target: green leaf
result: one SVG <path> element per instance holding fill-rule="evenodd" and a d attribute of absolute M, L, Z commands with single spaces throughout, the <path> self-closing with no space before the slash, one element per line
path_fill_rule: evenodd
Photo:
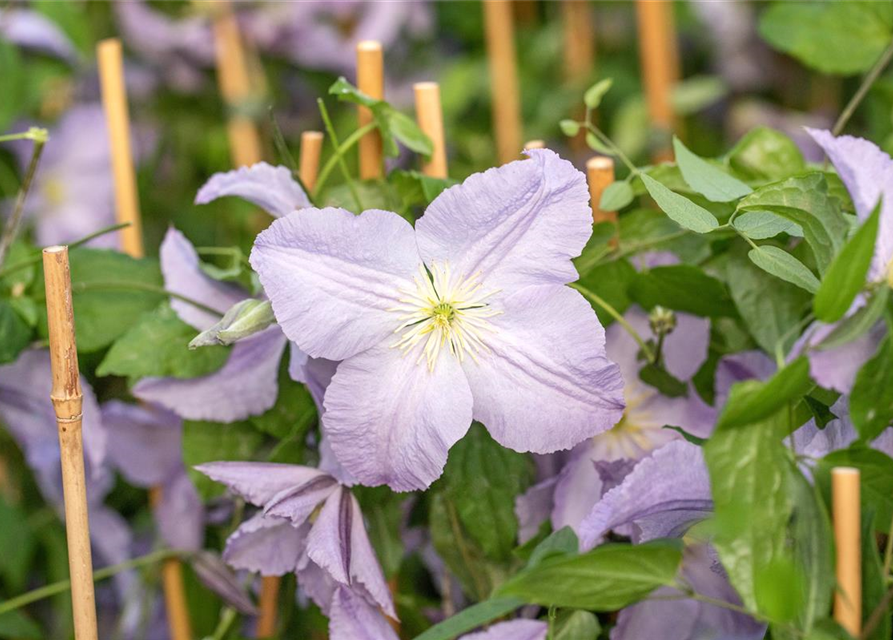
<path fill-rule="evenodd" d="M 547 559 L 557 556 L 570 556 L 577 555 L 579 551 L 579 541 L 577 536 L 570 526 L 566 526 L 552 533 L 536 546 L 532 553 L 528 562 L 527 567 L 533 567 Z"/>
<path fill-rule="evenodd" d="M 578 283 L 586 289 L 595 293 L 620 313 L 624 313 L 632 302 L 628 294 L 628 288 L 637 277 L 637 273 L 632 265 L 624 259 L 613 261 L 588 270 Z M 603 326 L 611 324 L 614 320 L 603 308 L 596 304 L 591 304 Z"/>
<path fill-rule="evenodd" d="M 889 43 L 893 34 L 893 14 L 888 3 L 851 1 L 845 2 L 810 3 L 790 2 L 777 2 L 761 15 L 759 27 L 760 33 L 772 46 L 795 57 L 806 65 L 823 73 L 851 75 L 867 71 L 874 63 Z"/>
<path fill-rule="evenodd" d="M 204 500 L 223 494 L 226 488 L 193 468 L 199 464 L 216 461 L 239 461 L 252 460 L 263 439 L 261 434 L 245 421 L 225 424 L 201 421 L 183 421 L 183 456 L 185 465 L 196 488 Z"/>
<path fill-rule="evenodd" d="M 732 224 L 737 230 L 753 240 L 767 239 L 783 233 L 801 238 L 803 234 L 799 226 L 792 222 L 771 212 L 755 210 L 746 212 L 735 218 Z"/>
<path fill-rule="evenodd" d="M 514 510 L 515 498 L 525 490 L 533 480 L 533 469 L 527 456 L 504 448 L 493 440 L 487 431 L 479 424 L 475 423 L 463 439 L 452 447 L 442 478 L 445 494 L 454 505 L 462 525 L 473 539 L 489 557 L 499 560 L 510 560 L 517 536 L 518 525 Z"/>
<path fill-rule="evenodd" d="M 624 181 L 612 182 L 602 193 L 598 207 L 604 211 L 618 211 L 631 203 L 634 197 L 634 193 L 632 188 L 628 182 Z"/>
<path fill-rule="evenodd" d="M 221 368 L 229 357 L 229 349 L 220 345 L 194 350 L 188 348 L 189 343 L 195 336 L 196 330 L 178 317 L 169 304 L 165 303 L 154 311 L 146 314 L 120 337 L 111 347 L 97 369 L 97 376 L 114 375 L 128 377 L 132 382 L 147 377 L 195 378 L 209 374 Z"/>
<path fill-rule="evenodd" d="M 433 152 L 433 143 L 430 138 L 422 131 L 414 120 L 408 116 L 399 112 L 392 108 L 388 108 L 383 112 L 388 121 L 390 133 L 405 146 L 409 149 L 425 156 L 430 157 Z"/>
<path fill-rule="evenodd" d="M 806 170 L 806 163 L 796 143 L 781 132 L 765 127 L 758 127 L 751 130 L 738 141 L 729 154 L 729 165 L 737 173 L 746 180 L 762 183 L 777 181 L 799 174 Z"/>
<path fill-rule="evenodd" d="M 801 356 L 779 370 L 770 378 L 764 382 L 749 380 L 737 383 L 732 386 L 728 399 L 720 415 L 716 429 L 732 429 L 769 418 L 783 407 L 807 394 L 814 385 L 809 376 L 809 362 L 806 356 Z"/>
<path fill-rule="evenodd" d="M 442 622 L 434 626 L 415 638 L 415 640 L 453 640 L 457 637 L 510 613 L 524 604 L 522 599 L 510 597 L 500 597 L 491 599 L 471 606 Z"/>
<path fill-rule="evenodd" d="M 587 144 L 593 151 L 608 156 L 614 156 L 615 152 L 612 148 L 603 142 L 592 132 L 589 130 L 586 134 L 585 139 Z"/>
<path fill-rule="evenodd" d="M 857 374 L 850 398 L 850 414 L 855 428 L 863 440 L 873 440 L 893 421 L 893 339 L 888 335 L 881 344 L 874 356 L 863 365 Z"/>
<path fill-rule="evenodd" d="M 576 136 L 580 130 L 580 123 L 574 120 L 570 119 L 564 119 L 559 122 L 559 126 L 562 132 L 565 136 L 572 137 Z"/>
<path fill-rule="evenodd" d="M 598 619 L 592 612 L 577 610 L 575 611 L 563 611 L 558 617 L 555 623 L 555 627 L 554 640 L 593 640 L 598 637 L 601 629 Z"/>
<path fill-rule="evenodd" d="M 675 83 L 672 89 L 671 102 L 677 114 L 684 116 L 693 115 L 722 99 L 728 93 L 728 89 L 722 79 L 715 76 L 698 75 L 685 78 Z"/>
<path fill-rule="evenodd" d="M 260 430 L 280 439 L 290 438 L 295 440 L 302 441 L 317 419 L 317 411 L 315 403 L 306 386 L 298 383 L 291 379 L 286 366 L 281 364 L 278 379 L 278 396 L 275 405 L 259 416 L 253 416 L 248 420 Z"/>
<path fill-rule="evenodd" d="M 45 637 L 39 626 L 22 612 L 17 610 L 12 610 L 0 615 L 0 638 L 7 638 L 11 640 L 40 640 Z"/>
<path fill-rule="evenodd" d="M 765 271 L 785 281 L 795 285 L 811 293 L 816 293 L 819 289 L 820 282 L 811 271 L 801 262 L 789 253 L 778 247 L 771 245 L 763 245 L 749 251 L 748 256 L 753 263 Z"/>
<path fill-rule="evenodd" d="M 796 332 L 789 331 L 803 316 L 811 299 L 807 292 L 772 276 L 754 265 L 747 257 L 743 246 L 738 246 L 729 253 L 726 268 L 726 277 L 730 292 L 738 312 L 758 345 L 769 354 L 774 353 L 779 344 L 785 353 L 797 338 Z"/>
<path fill-rule="evenodd" d="M 674 135 L 673 142 L 676 162 L 680 169 L 686 182 L 693 190 L 714 202 L 731 202 L 749 194 L 753 191 L 749 186 L 694 154 Z"/>
<path fill-rule="evenodd" d="M 874 514 L 870 511 L 863 511 L 862 516 L 861 538 L 862 556 L 862 592 L 863 622 L 879 607 L 883 605 L 885 612 L 880 621 L 871 634 L 867 635 L 867 640 L 888 640 L 891 636 L 891 617 L 889 613 L 889 603 L 886 602 L 888 585 L 888 579 L 883 570 L 873 524 Z"/>
<path fill-rule="evenodd" d="M 693 435 L 684 429 L 678 426 L 669 425 L 665 425 L 661 428 L 674 431 L 678 433 L 688 442 L 697 446 L 702 446 L 706 443 L 707 439 Z"/>
<path fill-rule="evenodd" d="M 688 199 L 673 192 L 646 174 L 641 174 L 641 178 L 648 192 L 662 210 L 673 220 L 683 227 L 698 233 L 708 233 L 716 229 L 719 225 L 717 219 L 708 211 Z"/>
<path fill-rule="evenodd" d="M 755 583 L 759 574 L 786 556 L 786 529 L 791 507 L 787 487 L 789 480 L 789 457 L 781 438 L 788 432 L 787 408 L 743 427 L 721 423 L 703 448 L 710 476 L 717 531 L 714 544 L 734 586 L 748 608 L 757 608 Z"/>
<path fill-rule="evenodd" d="M 840 208 L 838 201 L 828 197 L 828 183 L 822 173 L 811 173 L 767 185 L 759 189 L 739 202 L 738 210 L 768 210 L 799 225 L 816 258 L 820 273 L 824 273 L 830 263 L 839 250 L 847 233 L 849 225 Z"/>
<path fill-rule="evenodd" d="M 819 350 L 830 350 L 851 342 L 862 336 L 878 322 L 884 312 L 891 290 L 887 287 L 880 287 L 873 294 L 866 305 L 861 307 L 853 314 L 841 320 L 830 334 L 815 347 Z"/>
<path fill-rule="evenodd" d="M 673 265 L 662 267 L 657 267 L 637 275 L 629 290 L 631 298 L 648 310 L 658 305 L 678 311 L 682 311 L 705 317 L 735 316 L 735 311 L 725 286 L 718 280 L 706 274 L 701 270 L 691 265 Z"/>
<path fill-rule="evenodd" d="M 163 287 L 163 283 L 157 260 L 145 258 L 139 260 L 111 250 L 77 248 L 70 252 L 71 277 L 73 288 L 73 302 L 78 351 L 84 353 L 97 351 L 111 344 L 137 323 L 142 315 L 157 308 L 166 299 L 163 294 L 141 290 L 141 286 Z M 46 337 L 46 315 L 42 312 L 39 327 L 42 336 Z M 44 287 L 42 271 L 33 289 L 41 292 Z"/>
<path fill-rule="evenodd" d="M 613 83 L 612 78 L 604 78 L 593 85 L 584 93 L 584 103 L 588 109 L 596 109 L 600 104 L 603 97 L 610 89 Z"/>
<path fill-rule="evenodd" d="M 686 383 L 676 378 L 665 369 L 664 367 L 654 363 L 650 363 L 641 368 L 639 373 L 639 377 L 642 382 L 660 391 L 662 395 L 673 398 L 683 397 L 688 394 L 688 387 Z"/>
<path fill-rule="evenodd" d="M 613 611 L 637 602 L 659 587 L 673 584 L 682 556 L 681 546 L 675 541 L 661 540 L 636 545 L 618 544 L 605 544 L 587 553 L 571 557 L 561 557 L 550 559 L 519 573 L 504 584 L 497 592 L 502 596 L 516 596 L 529 603 L 550 606 L 568 607 L 600 611 Z"/>
<path fill-rule="evenodd" d="M 878 531 L 886 533 L 893 518 L 893 459 L 879 450 L 871 448 L 863 442 L 857 442 L 846 448 L 831 452 L 817 462 L 814 472 L 816 485 L 830 501 L 831 491 L 831 472 L 834 467 L 853 467 L 860 471 L 860 490 L 861 501 L 864 506 L 863 511 L 872 511 L 876 516 L 875 526 Z"/>
<path fill-rule="evenodd" d="M 0 298 L 0 365 L 14 361 L 20 352 L 28 346 L 31 336 L 31 331 L 28 325 L 7 300 Z"/>
<path fill-rule="evenodd" d="M 879 201 L 871 215 L 834 258 L 824 276 L 820 287 L 814 301 L 814 312 L 817 318 L 826 323 L 834 323 L 842 318 L 866 283 L 866 278 L 874 252 L 878 230 L 881 205 Z"/>

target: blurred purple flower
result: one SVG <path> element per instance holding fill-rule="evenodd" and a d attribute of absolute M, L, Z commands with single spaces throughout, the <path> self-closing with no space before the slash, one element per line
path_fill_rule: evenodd
<path fill-rule="evenodd" d="M 487 630 L 461 636 L 460 640 L 546 640 L 548 632 L 548 623 L 537 620 L 518 619 L 491 625 Z"/>
<path fill-rule="evenodd" d="M 0 39 L 6 40 L 25 49 L 30 49 L 50 54 L 71 63 L 77 62 L 77 52 L 69 39 L 59 27 L 41 13 L 27 9 L 4 7 L 0 12 Z"/>
<path fill-rule="evenodd" d="M 386 582 L 365 530 L 362 512 L 356 498 L 332 476 L 311 467 L 269 463 L 216 462 L 199 465 L 197 469 L 212 479 L 222 483 L 252 504 L 262 507 L 262 511 L 241 525 L 227 542 L 224 558 L 232 567 L 270 575 L 281 575 L 296 570 L 299 585 L 331 619 L 331 633 L 333 640 L 367 637 L 350 634 L 351 620 L 380 618 L 377 608 L 396 620 L 396 614 Z M 383 620 L 370 623 L 374 627 L 389 627 Z M 374 638 L 391 636 L 369 635 Z"/>
<path fill-rule="evenodd" d="M 578 277 L 570 260 L 581 251 L 592 230 L 584 176 L 552 152 L 535 149 L 528 159 L 475 175 L 437 197 L 415 227 L 390 211 L 370 210 L 358 216 L 341 209 L 306 209 L 278 220 L 258 236 L 251 257 L 284 332 L 311 356 L 341 361 L 325 397 L 326 431 L 339 462 L 363 483 L 408 490 L 426 487 L 441 474 L 450 447 L 465 434 L 473 418 L 483 422 L 497 441 L 513 450 L 545 453 L 570 447 L 615 425 L 623 410 L 619 370 L 605 355 L 603 329 L 583 296 L 564 286 Z"/>

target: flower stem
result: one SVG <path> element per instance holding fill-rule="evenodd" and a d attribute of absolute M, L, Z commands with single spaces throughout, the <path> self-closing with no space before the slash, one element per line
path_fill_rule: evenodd
<path fill-rule="evenodd" d="M 14 210 L 6 225 L 0 240 L 0 266 L 2 266 L 10 247 L 18 234 L 24 212 L 24 206 L 27 195 L 30 190 L 45 144 L 48 138 L 46 131 L 32 129 L 22 136 L 32 139 L 34 143 L 30 161 L 19 190 Z"/>
<path fill-rule="evenodd" d="M 348 169 L 347 165 L 342 155 L 338 154 L 340 143 L 336 133 L 334 127 L 323 100 L 320 97 L 317 101 L 326 128 L 335 150 L 336 158 L 349 189 L 356 203 L 358 209 L 358 213 L 363 211 L 363 207 L 356 184 Z M 314 197 L 318 196 L 320 184 L 318 183 L 314 192 Z"/>
<path fill-rule="evenodd" d="M 649 346 L 638 333 L 615 308 L 595 293 L 583 287 L 577 283 L 571 283 L 570 286 L 580 292 L 583 296 L 603 309 L 629 333 L 637 343 L 645 355 L 650 363 L 655 363 L 655 354 Z"/>
<path fill-rule="evenodd" d="M 334 155 L 328 159 L 319 174 L 314 192 L 314 197 L 318 194 L 332 171 L 342 158 L 345 153 L 356 144 L 365 135 L 376 128 L 377 124 L 373 122 L 358 129 L 336 148 Z"/>
<path fill-rule="evenodd" d="M 857 91 L 845 107 L 833 127 L 832 133 L 835 137 L 841 133 L 857 108 L 877 79 L 893 58 L 893 42 L 891 42 L 865 76 Z"/>
<path fill-rule="evenodd" d="M 93 291 L 116 290 L 133 290 L 161 294 L 188 303 L 201 310 L 217 317 L 223 317 L 222 313 L 190 297 L 171 291 L 160 286 L 147 283 L 124 281 L 93 281 L 89 282 L 72 282 L 72 293 L 79 293 Z"/>
<path fill-rule="evenodd" d="M 202 640 L 223 640 L 232 628 L 238 617 L 238 612 L 229 606 L 221 611 L 217 627 L 212 635 L 207 636 Z"/>
<path fill-rule="evenodd" d="M 182 551 L 171 549 L 163 549 L 98 570 L 93 573 L 93 581 L 97 582 L 113 576 L 121 572 L 152 564 L 172 557 L 184 555 Z M 4 614 L 43 599 L 68 591 L 71 586 L 70 580 L 64 580 L 46 585 L 0 603 L 0 615 Z"/>

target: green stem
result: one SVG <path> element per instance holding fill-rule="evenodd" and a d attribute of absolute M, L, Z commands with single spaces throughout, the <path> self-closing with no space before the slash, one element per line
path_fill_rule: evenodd
<path fill-rule="evenodd" d="M 170 549 L 163 549 L 98 570 L 93 573 L 93 581 L 97 582 L 113 576 L 121 572 L 162 561 L 169 558 L 183 555 L 182 551 Z M 63 580 L 33 590 L 16 597 L 0 603 L 0 616 L 4 614 L 43 599 L 68 591 L 71 585 L 70 580 Z"/>
<path fill-rule="evenodd" d="M 355 201 L 358 209 L 358 213 L 364 210 L 356 184 L 348 169 L 347 165 L 342 155 L 337 154 L 340 144 L 332 122 L 323 100 L 320 97 L 317 102 L 328 133 L 336 153 L 336 157 L 344 178 Z M 314 198 L 319 194 L 319 185 L 318 183 L 314 192 Z"/>
<path fill-rule="evenodd" d="M 891 42 L 865 76 L 857 91 L 848 103 L 834 125 L 832 132 L 834 136 L 839 135 L 843 130 L 851 117 L 870 89 L 877 79 L 893 58 L 893 42 Z"/>
<path fill-rule="evenodd" d="M 72 282 L 72 293 L 80 293 L 91 291 L 118 290 L 133 290 L 159 294 L 183 301 L 205 312 L 212 314 L 217 317 L 223 317 L 222 313 L 190 297 L 171 291 L 160 286 L 146 283 L 123 281 L 93 281 L 89 282 Z M 35 297 L 36 300 L 42 300 L 46 298 Z"/>
<path fill-rule="evenodd" d="M 92 233 L 68 245 L 69 249 L 73 249 L 81 246 L 96 238 L 125 228 L 131 226 L 130 221 L 109 226 Z M 36 256 L 19 262 L 4 269 L 0 269 L 0 278 L 16 271 L 37 265 L 41 262 L 42 257 L 39 252 Z"/>
<path fill-rule="evenodd" d="M 223 640 L 228 634 L 237 620 L 238 618 L 238 613 L 235 609 L 227 607 L 221 612 L 219 622 L 217 627 L 212 635 L 206 636 L 204 640 Z"/>
<path fill-rule="evenodd" d="M 31 158 L 22 183 L 19 190 L 13 213 L 7 222 L 6 226 L 0 239 L 0 267 L 2 267 L 9 249 L 18 234 L 24 212 L 25 201 L 30 189 L 47 139 L 45 134 L 41 137 L 32 137 L 34 143 Z"/>
<path fill-rule="evenodd" d="M 350 148 L 357 144 L 363 136 L 377 128 L 377 123 L 373 122 L 363 126 L 350 135 L 345 141 L 338 146 L 333 155 L 327 161 L 320 172 L 314 190 L 314 196 L 318 194 L 339 161 Z"/>
<path fill-rule="evenodd" d="M 645 342 L 637 332 L 613 306 L 608 303 L 596 294 L 576 283 L 571 283 L 570 286 L 580 292 L 583 296 L 603 309 L 629 333 L 637 343 L 645 355 L 650 363 L 655 363 L 655 355 L 652 350 Z"/>
<path fill-rule="evenodd" d="M 28 131 L 14 134 L 0 135 L 0 142 L 6 142 L 26 139 L 44 143 L 48 140 L 48 134 L 47 130 L 35 127 L 31 127 Z"/>
<path fill-rule="evenodd" d="M 891 568 L 891 563 L 893 563 L 893 519 L 891 522 L 886 543 L 885 549 L 883 569 L 883 575 L 885 579 L 889 576 Z"/>
<path fill-rule="evenodd" d="M 587 120 L 586 125 L 587 129 L 591 132 L 616 155 L 627 167 L 633 175 L 639 175 L 640 171 L 617 145 L 605 134 L 597 127 Z"/>

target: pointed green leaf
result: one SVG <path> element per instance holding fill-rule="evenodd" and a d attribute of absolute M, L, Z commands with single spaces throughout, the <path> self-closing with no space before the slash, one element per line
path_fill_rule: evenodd
<path fill-rule="evenodd" d="M 719 418 L 717 429 L 730 429 L 768 418 L 782 407 L 808 393 L 814 385 L 809 376 L 809 361 L 805 356 L 801 356 L 785 366 L 764 382 L 750 380 L 738 383 L 732 387 L 729 398 Z"/>
<path fill-rule="evenodd" d="M 768 211 L 755 210 L 746 212 L 736 217 L 732 224 L 737 230 L 753 240 L 767 239 L 783 233 L 793 236 L 802 237 L 803 233 L 799 226 L 789 220 Z"/>
<path fill-rule="evenodd" d="M 524 601 L 518 598 L 510 597 L 493 598 L 469 607 L 444 621 L 430 628 L 414 639 L 416 640 L 452 640 L 461 635 L 506 615 L 524 605 Z"/>
<path fill-rule="evenodd" d="M 675 135 L 673 141 L 676 162 L 685 180 L 692 189 L 714 202 L 729 202 L 750 194 L 753 190 L 746 184 L 704 160 L 690 151 Z"/>
<path fill-rule="evenodd" d="M 648 192 L 662 210 L 673 220 L 682 226 L 697 233 L 709 233 L 719 226 L 717 219 L 710 212 L 684 197 L 673 192 L 662 184 L 643 173 L 641 177 Z"/>
<path fill-rule="evenodd" d="M 795 257 L 778 247 L 770 245 L 764 245 L 749 251 L 748 256 L 753 263 L 765 271 L 779 278 L 797 286 L 811 293 L 818 291 L 820 283 L 813 273 Z"/>
<path fill-rule="evenodd" d="M 613 81 L 610 77 L 597 82 L 586 91 L 584 95 L 584 102 L 587 108 L 591 109 L 595 109 L 599 106 L 601 101 L 604 96 L 611 88 Z"/>
<path fill-rule="evenodd" d="M 850 413 L 853 424 L 862 439 L 871 440 L 877 437 L 893 420 L 893 339 L 888 335 L 881 344 L 876 354 L 864 364 L 857 374 L 850 400 Z"/>
<path fill-rule="evenodd" d="M 631 203 L 634 197 L 634 193 L 632 188 L 628 182 L 624 181 L 619 181 L 611 184 L 603 191 L 598 206 L 602 211 L 617 211 L 625 207 Z"/>

